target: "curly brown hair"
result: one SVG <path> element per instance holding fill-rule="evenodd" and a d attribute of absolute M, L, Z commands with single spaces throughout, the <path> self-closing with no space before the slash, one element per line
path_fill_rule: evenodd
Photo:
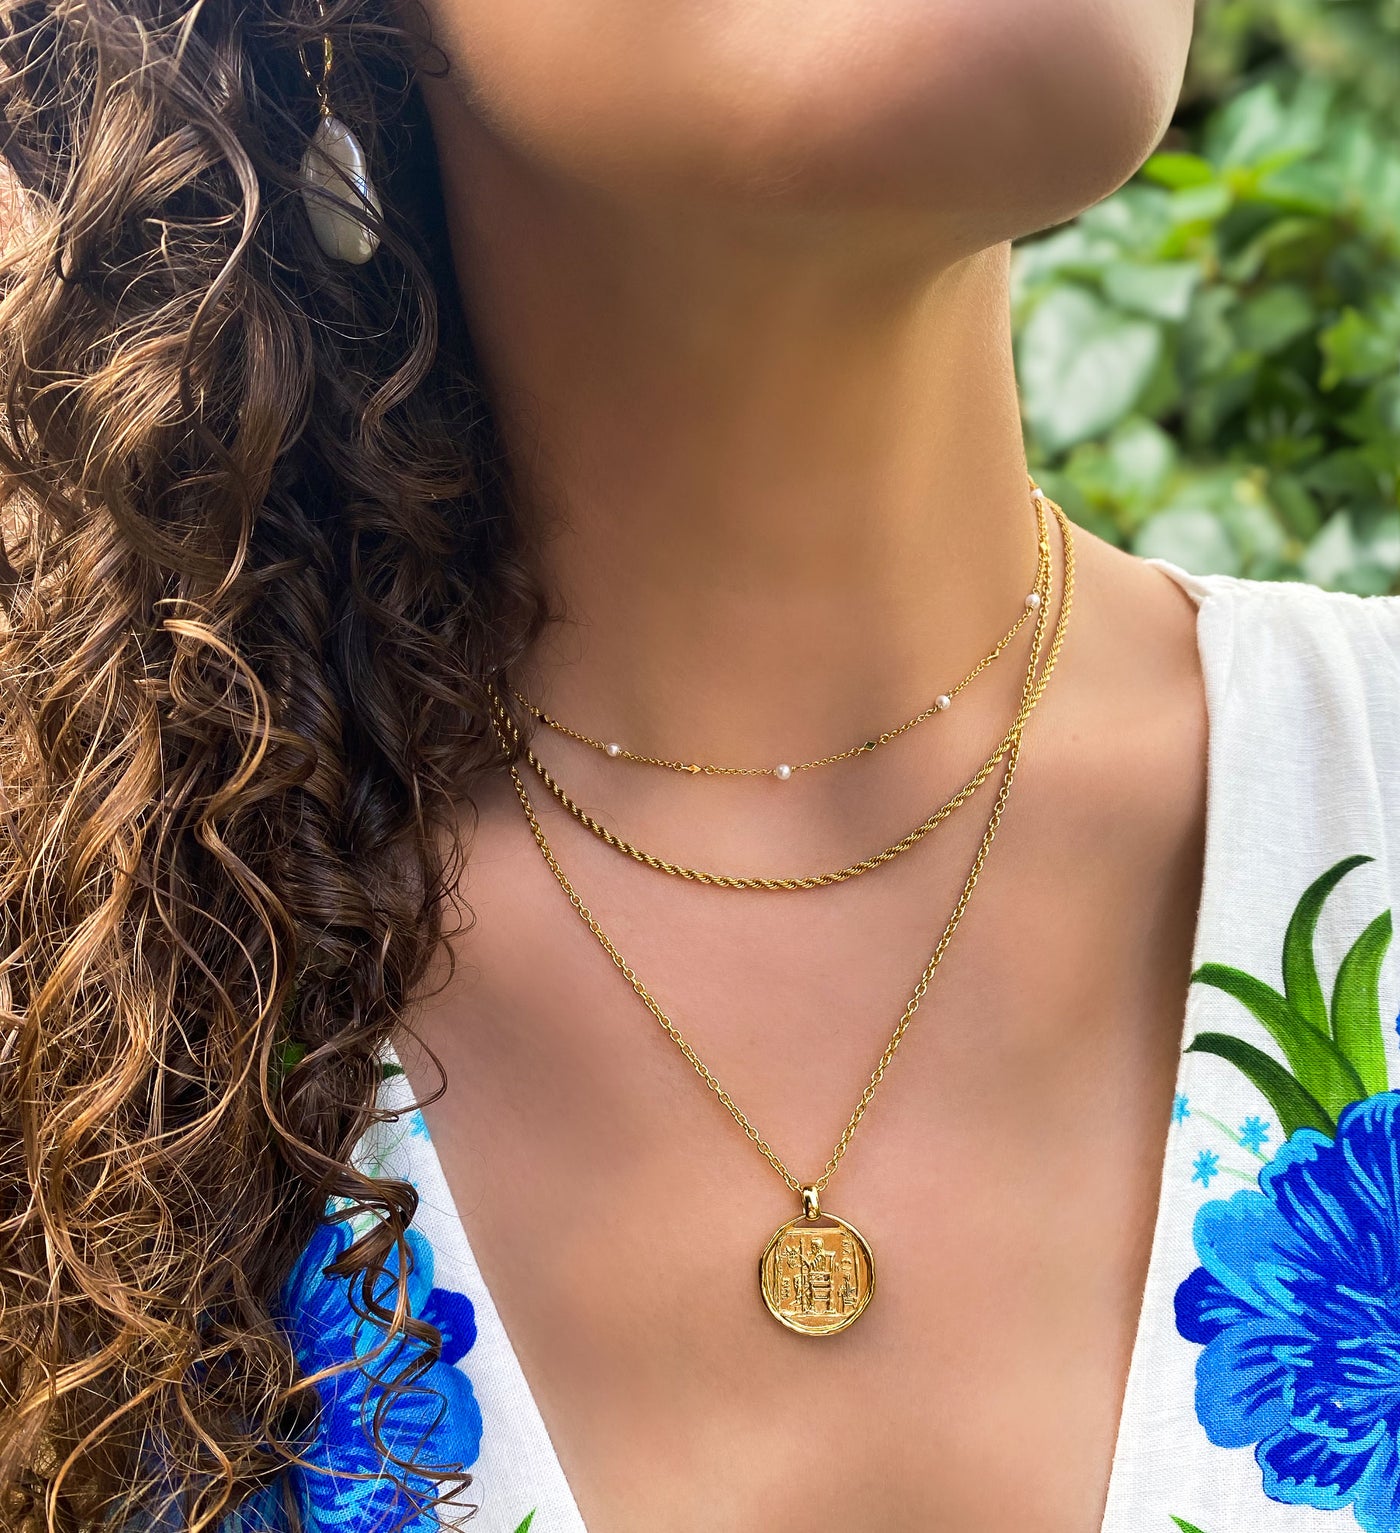
<path fill-rule="evenodd" d="M 377 1217 L 332 1271 L 369 1274 L 386 1334 L 420 1341 L 390 1388 L 405 1388 L 438 1357 L 439 1334 L 405 1307 L 413 1187 L 361 1174 L 349 1154 L 374 1117 L 381 1054 L 446 936 L 442 895 L 456 884 L 471 782 L 499 759 L 485 692 L 536 635 L 546 613 L 512 508 L 504 450 L 481 389 L 456 294 L 431 136 L 417 81 L 426 61 L 383 1 L 0 0 L 0 167 L 8 165 L 11 216 L 0 258 L 0 1251 L 0 1525 L 9 1530 L 209 1528 L 270 1486 L 291 1528 L 299 1524 L 287 1466 L 314 1426 L 318 1401 L 275 1310 L 279 1285 L 332 1206 Z M 365 268 L 330 263 L 314 241 L 295 174 L 318 108 L 300 49 L 326 33 L 335 43 L 334 106 L 367 146 L 384 208 L 379 255 Z"/>

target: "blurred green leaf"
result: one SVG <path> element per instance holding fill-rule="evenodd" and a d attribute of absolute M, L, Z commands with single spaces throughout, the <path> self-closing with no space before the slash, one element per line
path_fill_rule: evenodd
<path fill-rule="evenodd" d="M 1272 476 L 1269 486 L 1270 495 L 1285 530 L 1295 538 L 1307 540 L 1315 535 L 1321 523 L 1321 516 L 1316 499 L 1299 478 L 1290 472 Z"/>
<path fill-rule="evenodd" d="M 1238 301 L 1235 293 L 1226 287 L 1213 287 L 1202 291 L 1192 305 L 1178 335 L 1178 360 L 1186 388 L 1220 373 L 1230 365 L 1236 354 L 1238 342 L 1230 315 Z"/>
<path fill-rule="evenodd" d="M 1235 332 L 1241 345 L 1263 356 L 1272 356 L 1312 330 L 1316 322 L 1316 310 L 1306 290 L 1297 283 L 1279 283 L 1245 300 L 1233 314 Z"/>
<path fill-rule="evenodd" d="M 1354 535 L 1349 514 L 1344 510 L 1332 517 L 1311 541 L 1301 561 L 1304 577 L 1313 583 L 1329 587 L 1338 586 L 1355 567 L 1364 562 L 1364 554 Z"/>
<path fill-rule="evenodd" d="M 1145 523 L 1134 540 L 1133 549 L 1139 556 L 1165 559 L 1193 573 L 1202 574 L 1220 573 L 1233 575 L 1241 573 L 1239 557 L 1220 519 L 1205 509 L 1182 507 L 1159 512 Z"/>
<path fill-rule="evenodd" d="M 1271 171 L 1290 156 L 1318 148 L 1325 138 L 1331 91 L 1319 82 L 1303 79 L 1292 100 L 1286 103 L 1277 83 L 1271 80 L 1250 88 L 1227 103 L 1206 128 L 1204 156 L 1218 166 L 1252 166 Z"/>
<path fill-rule="evenodd" d="M 1243 93 L 1227 103 L 1211 122 L 1205 134 L 1204 151 L 1206 158 L 1216 166 L 1249 165 L 1280 144 L 1287 127 L 1287 113 L 1276 86 L 1270 81 Z"/>
<path fill-rule="evenodd" d="M 1230 187 L 1219 181 L 1210 184 L 1185 188 L 1174 193 L 1170 200 L 1170 213 L 1173 226 L 1179 229 L 1184 226 L 1212 224 L 1224 216 L 1232 206 L 1234 199 Z"/>
<path fill-rule="evenodd" d="M 1095 239 L 1112 241 L 1119 250 L 1150 258 L 1176 224 L 1173 194 L 1139 180 L 1127 185 L 1107 200 L 1090 208 L 1077 219 L 1076 225 Z"/>
<path fill-rule="evenodd" d="M 1220 513 L 1221 522 L 1230 538 L 1245 574 L 1253 575 L 1265 567 L 1271 570 L 1285 558 L 1288 546 L 1287 535 L 1268 506 L 1253 500 L 1237 500 Z"/>
<path fill-rule="evenodd" d="M 1339 418 L 1339 423 L 1346 432 L 1358 440 L 1383 442 L 1394 438 L 1390 456 L 1400 464 L 1400 375 L 1382 379 L 1363 393 L 1356 409 Z"/>
<path fill-rule="evenodd" d="M 1353 514 L 1354 533 L 1364 552 L 1364 562 L 1381 570 L 1389 585 L 1400 573 L 1400 510 L 1393 506 L 1362 508 Z"/>
<path fill-rule="evenodd" d="M 1151 181 L 1174 190 L 1215 182 L 1217 175 L 1216 169 L 1209 161 L 1198 155 L 1181 152 L 1158 152 L 1143 167 L 1142 175 Z"/>
<path fill-rule="evenodd" d="M 1185 318 L 1203 275 L 1198 265 L 1190 262 L 1136 263 L 1125 261 L 1116 261 L 1103 267 L 1102 280 L 1105 295 L 1119 307 L 1125 310 L 1167 320 L 1181 320 Z"/>
<path fill-rule="evenodd" d="M 1015 287 L 1018 297 L 1028 293 L 1047 281 L 1062 276 L 1095 278 L 1108 264 L 1121 258 L 1123 247 L 1119 242 L 1105 235 L 1096 235 L 1077 223 L 1020 249 L 1015 266 Z"/>
<path fill-rule="evenodd" d="M 1083 288 L 1069 284 L 1051 290 L 1036 306 L 1021 336 L 1021 381 L 1026 420 L 1041 447 L 1054 453 L 1111 428 L 1131 411 L 1157 363 L 1163 337 L 1157 324 L 1123 315 Z"/>
<path fill-rule="evenodd" d="M 1336 322 L 1322 331 L 1319 339 L 1325 363 L 1320 386 L 1325 390 L 1334 389 L 1343 382 L 1371 381 L 1400 367 L 1400 315 L 1388 312 L 1378 317 L 1347 307 Z"/>
<path fill-rule="evenodd" d="M 1173 439 L 1153 422 L 1138 417 L 1124 422 L 1115 432 L 1108 445 L 1108 461 L 1111 466 L 1115 490 L 1122 496 L 1145 500 L 1154 498 L 1161 493 L 1177 463 L 1179 455 Z"/>
<path fill-rule="evenodd" d="M 1328 216 L 1340 214 L 1345 207 L 1347 187 L 1331 167 L 1313 162 L 1293 162 L 1274 169 L 1259 179 L 1252 188 L 1250 195 L 1256 200 L 1268 202 L 1279 211 L 1291 214 Z"/>

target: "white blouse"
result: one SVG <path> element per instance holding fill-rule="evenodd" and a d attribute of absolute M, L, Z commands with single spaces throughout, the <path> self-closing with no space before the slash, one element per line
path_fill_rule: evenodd
<path fill-rule="evenodd" d="M 1387 1088 L 1400 1080 L 1400 966 L 1390 945 L 1391 911 L 1400 900 L 1400 597 L 1360 598 L 1297 584 L 1198 576 L 1153 559 L 1194 598 L 1209 712 L 1209 777 L 1204 881 L 1155 1229 L 1101 1533 L 1400 1533 L 1400 1094 Z M 424 1312 L 445 1322 L 448 1409 L 421 1430 L 425 1443 L 458 1447 L 474 1479 L 464 1495 L 474 1533 L 586 1533 L 539 1409 L 484 1282 L 421 1116 L 390 1048 L 381 1102 L 402 1115 L 369 1131 L 356 1151 L 359 1166 L 415 1183 Z M 358 1482 L 332 1497 L 311 1486 L 312 1526 L 368 1532 L 383 1508 Z M 407 1518 L 410 1531 L 437 1525 L 428 1517 Z M 449 1506 L 442 1522 L 469 1524 Z"/>

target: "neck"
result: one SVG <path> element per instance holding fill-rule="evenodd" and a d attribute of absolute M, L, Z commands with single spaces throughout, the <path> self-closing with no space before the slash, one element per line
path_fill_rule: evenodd
<path fill-rule="evenodd" d="M 1035 546 L 1010 345 L 1007 248 L 941 261 L 933 241 L 846 227 L 761 228 L 677 209 L 646 216 L 554 184 L 541 170 L 524 167 L 464 123 L 462 151 L 442 154 L 462 295 L 507 443 L 542 577 L 562 611 L 518 673 L 522 689 L 559 718 L 635 749 L 744 764 L 822 754 L 871 728 L 896 722 L 954 683 L 1014 620 L 1034 579 Z"/>

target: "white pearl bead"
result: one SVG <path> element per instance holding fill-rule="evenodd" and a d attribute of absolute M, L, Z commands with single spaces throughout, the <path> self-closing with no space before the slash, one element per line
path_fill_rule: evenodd
<path fill-rule="evenodd" d="M 779 780 L 786 781 L 790 779 L 792 775 L 792 767 L 785 763 L 777 766 L 774 770 L 774 774 Z"/>
<path fill-rule="evenodd" d="M 1038 505 L 1044 502 L 1046 498 L 1042 489 L 1038 485 L 1032 489 L 1032 499 Z"/>
<path fill-rule="evenodd" d="M 940 695 L 935 700 L 935 706 L 941 711 L 948 709 L 951 705 L 951 698 L 947 695 Z"/>
<path fill-rule="evenodd" d="M 1041 605 L 1041 598 L 1038 592 L 1032 592 L 1027 596 L 1025 604 L 1028 609 L 1037 610 Z"/>
<path fill-rule="evenodd" d="M 605 748 L 606 753 L 609 757 L 616 758 L 620 756 L 622 748 L 617 742 L 608 742 Z"/>

